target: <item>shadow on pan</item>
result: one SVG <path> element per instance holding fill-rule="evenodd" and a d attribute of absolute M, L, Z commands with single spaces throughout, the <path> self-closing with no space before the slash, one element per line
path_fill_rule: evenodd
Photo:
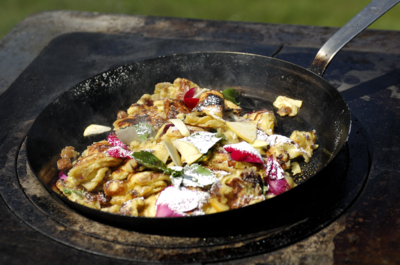
<path fill-rule="evenodd" d="M 303 100 L 303 105 L 297 117 L 278 117 L 278 126 L 276 133 L 289 136 L 293 130 L 316 130 L 320 147 L 312 158 L 309 164 L 302 164 L 303 175 L 295 179 L 299 186 L 277 197 L 243 208 L 210 215 L 175 218 L 153 218 L 125 216 L 106 213 L 77 204 L 60 195 L 63 201 L 77 211 L 98 221 L 123 228 L 146 233 L 176 236 L 216 236 L 240 234 L 275 228 L 298 221 L 311 213 L 312 205 L 294 206 L 294 201 L 316 195 L 312 192 L 328 185 L 329 179 L 325 179 L 323 170 L 337 155 L 347 139 L 351 121 L 348 106 L 337 90 L 321 77 L 307 70 L 290 63 L 268 57 L 241 53 L 220 52 L 194 53 L 168 56 L 151 59 L 119 67 L 93 77 L 77 85 L 65 92 L 45 108 L 33 124 L 28 136 L 27 145 L 28 161 L 33 171 L 47 189 L 52 192 L 51 185 L 57 177 L 56 162 L 48 163 L 66 146 L 74 146 L 76 150 L 82 151 L 96 139 L 92 137 L 84 138 L 83 131 L 90 123 L 109 125 L 113 123 L 119 110 L 126 109 L 144 94 L 153 94 L 155 84 L 162 82 L 172 82 L 178 77 L 187 78 L 202 87 L 220 90 L 233 87 L 241 91 L 241 106 L 246 109 L 272 109 L 272 102 L 280 95 Z M 320 196 L 331 196 L 329 192 Z"/>

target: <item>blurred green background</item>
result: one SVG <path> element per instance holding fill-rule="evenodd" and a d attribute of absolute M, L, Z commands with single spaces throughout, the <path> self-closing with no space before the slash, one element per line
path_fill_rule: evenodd
<path fill-rule="evenodd" d="M 72 10 L 141 15 L 176 17 L 221 20 L 276 23 L 341 27 L 371 1 L 367 0 L 262 0 L 139 0 L 0 0 L 0 39 L 6 34 L 20 21 L 27 16 L 35 12 L 47 10 Z M 377 21 L 371 28 L 382 29 L 400 30 L 400 21 L 399 17 L 400 5 L 398 5 Z"/>

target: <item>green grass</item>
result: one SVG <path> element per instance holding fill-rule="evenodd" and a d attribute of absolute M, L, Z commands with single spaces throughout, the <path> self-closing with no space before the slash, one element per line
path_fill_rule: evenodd
<path fill-rule="evenodd" d="M 274 23 L 309 25 L 340 27 L 344 24 L 370 2 L 368 0 L 268 0 L 174 0 L 0 0 L 0 39 L 20 21 L 27 16 L 35 12 L 47 10 L 73 10 L 128 14 L 206 19 L 240 21 Z M 370 28 L 400 30 L 400 25 L 398 17 L 400 12 L 400 5 L 398 5 L 373 24 Z"/>

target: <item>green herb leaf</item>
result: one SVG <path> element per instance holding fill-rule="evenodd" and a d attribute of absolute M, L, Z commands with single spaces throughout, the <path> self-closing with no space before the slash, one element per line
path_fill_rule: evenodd
<path fill-rule="evenodd" d="M 82 198 L 83 198 L 84 194 L 83 195 L 83 191 L 80 191 L 72 190 L 64 188 L 63 191 L 65 195 L 71 195 L 73 193 L 77 195 Z"/>
<path fill-rule="evenodd" d="M 215 148 L 210 148 L 212 149 L 209 149 L 207 153 L 203 155 L 196 161 L 197 163 L 201 162 L 205 162 L 209 160 L 213 155 L 215 150 Z"/>
<path fill-rule="evenodd" d="M 236 97 L 237 99 L 240 95 L 240 94 L 236 89 L 232 88 L 228 88 L 223 91 L 222 92 L 224 96 L 224 98 L 232 102 L 237 105 L 240 105 L 240 103 L 236 101 Z"/>
<path fill-rule="evenodd" d="M 139 151 L 141 152 L 134 152 L 132 155 L 136 160 L 147 168 L 152 169 L 150 170 L 160 171 L 172 177 L 178 177 L 182 175 L 183 174 L 183 170 L 174 170 L 170 168 L 167 168 L 165 164 L 154 155 L 152 153 L 144 151 Z"/>
<path fill-rule="evenodd" d="M 136 160 L 147 168 L 158 171 L 162 171 L 163 172 L 167 170 L 167 168 L 165 164 L 154 155 L 152 153 L 144 151 L 140 151 L 138 152 L 134 152 L 132 155 Z"/>
<path fill-rule="evenodd" d="M 78 191 L 72 190 L 72 194 L 73 193 L 77 195 L 82 198 L 83 198 L 84 194 L 83 191 Z"/>
<path fill-rule="evenodd" d="M 168 168 L 163 172 L 166 174 L 170 175 L 172 177 L 179 177 L 183 175 L 183 169 L 179 171 L 180 170 L 174 170 L 170 168 Z"/>
<path fill-rule="evenodd" d="M 198 164 L 192 164 L 184 167 L 184 170 L 185 174 L 195 175 L 206 176 L 214 176 L 213 172 L 210 170 Z"/>

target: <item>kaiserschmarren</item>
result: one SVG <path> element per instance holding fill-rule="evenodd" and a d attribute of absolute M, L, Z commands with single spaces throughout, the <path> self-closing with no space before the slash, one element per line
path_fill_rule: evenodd
<path fill-rule="evenodd" d="M 265 109 L 244 113 L 237 100 L 239 94 L 237 90 L 230 88 L 220 91 L 201 88 L 193 82 L 183 78 L 178 78 L 172 83 L 160 83 L 155 85 L 154 95 L 145 94 L 125 111 L 119 111 L 107 139 L 94 143 L 80 154 L 70 145 L 61 150 L 61 157 L 57 163 L 60 173 L 56 186 L 57 190 L 70 200 L 83 205 L 106 212 L 132 216 L 157 217 L 174 217 L 209 214 L 239 208 L 260 202 L 278 195 L 294 187 L 292 176 L 301 172 L 300 164 L 290 161 L 299 157 L 308 163 L 316 147 L 316 131 L 293 131 L 290 137 L 274 134 L 277 122 L 274 112 Z M 274 103 L 275 111 L 280 115 L 294 116 L 300 111 L 302 101 L 279 96 Z M 92 125 L 85 130 L 85 136 L 110 130 L 106 125 Z"/>

